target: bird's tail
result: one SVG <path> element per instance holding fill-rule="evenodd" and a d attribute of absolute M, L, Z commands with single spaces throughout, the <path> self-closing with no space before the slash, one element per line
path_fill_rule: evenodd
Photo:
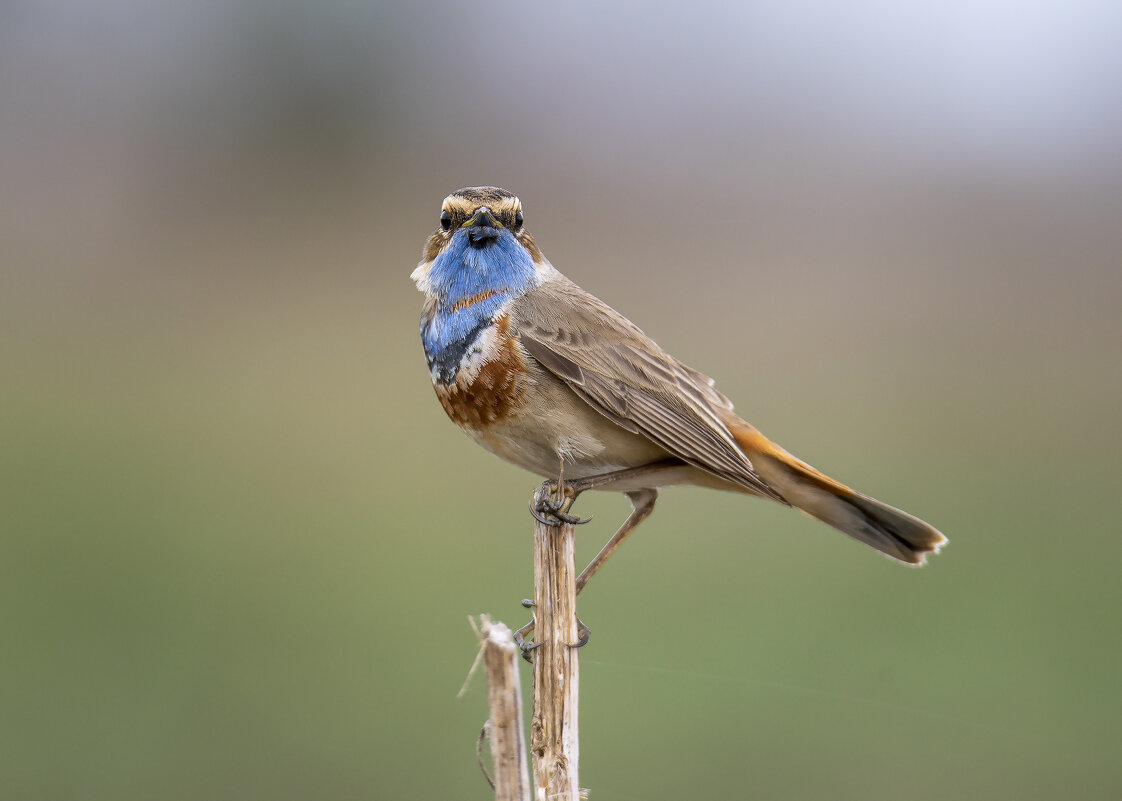
<path fill-rule="evenodd" d="M 738 419 L 730 422 L 730 430 L 760 477 L 793 506 L 893 558 L 912 565 L 923 564 L 927 554 L 937 552 L 947 539 L 937 530 L 918 518 L 859 493 L 827 476 L 800 460 L 769 440 L 751 425 Z"/>

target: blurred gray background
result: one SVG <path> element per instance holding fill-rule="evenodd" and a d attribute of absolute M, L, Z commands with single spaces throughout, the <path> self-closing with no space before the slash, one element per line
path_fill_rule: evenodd
<path fill-rule="evenodd" d="M 421 299 L 408 278 L 447 193 L 465 184 L 499 184 L 522 197 L 528 227 L 556 267 L 633 319 L 670 351 L 715 377 L 743 415 L 796 454 L 858 488 L 932 521 L 952 544 L 924 570 L 906 570 L 789 509 L 701 490 L 667 490 L 659 509 L 581 597 L 581 615 L 595 633 L 582 655 L 582 781 L 595 799 L 750 798 L 913 799 L 1117 799 L 1122 791 L 1117 453 L 1122 376 L 1122 6 L 1112 2 L 752 3 L 392 4 L 111 0 L 0 4 L 0 797 L 18 799 L 489 798 L 473 752 L 486 712 L 483 680 L 455 699 L 476 650 L 465 616 L 485 611 L 518 626 L 531 590 L 529 495 L 538 481 L 477 448 L 447 421 L 432 395 L 416 330 Z M 582 497 L 579 558 L 591 557 L 628 509 L 621 497 Z"/>

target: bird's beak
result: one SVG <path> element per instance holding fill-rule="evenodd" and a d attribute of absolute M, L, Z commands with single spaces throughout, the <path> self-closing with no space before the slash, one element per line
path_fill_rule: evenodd
<path fill-rule="evenodd" d="M 461 226 L 468 229 L 468 240 L 475 248 L 483 248 L 499 238 L 499 229 L 503 227 L 492 214 L 489 208 L 483 206 L 476 210 L 475 214 Z"/>
<path fill-rule="evenodd" d="M 475 228 L 482 227 L 499 228 L 503 227 L 492 214 L 489 208 L 485 206 L 479 208 L 472 217 L 463 223 L 462 227 L 467 228 Z"/>

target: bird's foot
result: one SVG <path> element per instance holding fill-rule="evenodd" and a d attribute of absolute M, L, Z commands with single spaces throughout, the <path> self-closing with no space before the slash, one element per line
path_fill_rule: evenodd
<path fill-rule="evenodd" d="M 531 663 L 533 661 L 531 657 L 533 651 L 541 646 L 541 642 L 527 642 L 525 638 L 533 634 L 536 624 L 536 618 L 532 617 L 530 621 L 520 628 L 513 632 L 513 638 L 519 649 L 524 660 Z M 529 599 L 524 599 L 520 602 L 524 608 L 531 609 L 535 606 L 533 601 Z"/>
<path fill-rule="evenodd" d="M 538 522 L 551 527 L 559 527 L 564 524 L 580 525 L 589 522 L 591 518 L 581 518 L 568 512 L 580 493 L 568 487 L 563 481 L 546 480 L 535 492 L 529 506 L 531 514 Z"/>
<path fill-rule="evenodd" d="M 544 643 L 540 642 L 526 641 L 526 637 L 534 632 L 536 624 L 536 619 L 532 619 L 528 623 L 514 632 L 513 637 L 521 652 L 523 659 L 529 663 L 533 663 L 532 653 Z M 578 618 L 576 619 L 578 630 L 578 642 L 568 644 L 573 648 L 581 648 L 589 643 L 591 636 L 591 629 Z M 525 598 L 521 603 L 526 608 L 531 610 L 534 606 L 533 601 Z"/>

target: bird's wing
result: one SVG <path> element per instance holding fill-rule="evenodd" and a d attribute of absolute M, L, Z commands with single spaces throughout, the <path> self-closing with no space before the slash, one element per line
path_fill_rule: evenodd
<path fill-rule="evenodd" d="M 545 368 L 562 379 L 584 400 L 618 425 L 644 436 L 686 462 L 756 493 L 786 504 L 783 498 L 760 478 L 721 418 L 733 408 L 731 402 L 713 387 L 713 380 L 670 356 L 626 318 L 567 279 L 559 275 L 521 296 L 510 309 L 513 326 L 527 352 Z"/>

